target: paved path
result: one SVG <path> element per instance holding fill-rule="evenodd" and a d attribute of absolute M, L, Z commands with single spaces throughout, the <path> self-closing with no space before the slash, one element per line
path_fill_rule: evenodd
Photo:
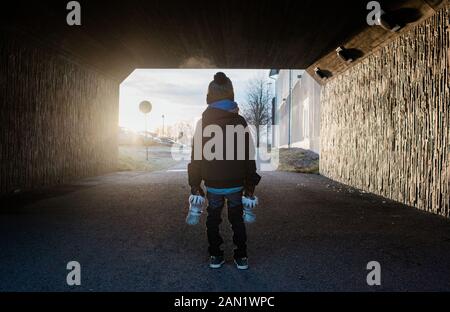
<path fill-rule="evenodd" d="M 207 267 L 206 243 L 204 218 L 201 226 L 190 227 L 184 223 L 187 206 L 188 185 L 186 173 L 180 170 L 148 173 L 117 173 L 84 180 L 68 185 L 21 195 L 2 201 L 0 220 L 0 290 L 55 291 L 79 290 L 84 291 L 363 291 L 450 290 L 450 222 L 442 218 L 345 187 L 320 176 L 277 172 L 264 174 L 261 186 L 256 190 L 261 202 L 256 223 L 248 227 L 250 263 L 251 267 L 249 271 L 237 271 L 230 261 L 221 270 L 212 270 Z M 72 260 L 80 261 L 82 270 L 82 285 L 74 289 L 66 285 L 66 264 Z M 382 270 L 382 286 L 374 288 L 366 285 L 366 264 L 372 260 L 380 261 Z M 223 223 L 223 230 L 226 238 L 227 258 L 231 258 L 231 235 L 228 223 Z"/>

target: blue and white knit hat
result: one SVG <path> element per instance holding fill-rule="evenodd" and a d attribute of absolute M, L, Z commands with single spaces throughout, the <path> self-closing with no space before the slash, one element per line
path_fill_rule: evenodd
<path fill-rule="evenodd" d="M 208 87 L 207 102 L 209 104 L 223 100 L 229 100 L 234 101 L 234 91 L 232 83 L 230 79 L 222 72 L 217 72 L 214 76 L 214 80 L 210 82 Z"/>

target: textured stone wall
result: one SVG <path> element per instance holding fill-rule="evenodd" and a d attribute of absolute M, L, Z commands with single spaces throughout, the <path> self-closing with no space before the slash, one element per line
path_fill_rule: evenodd
<path fill-rule="evenodd" d="M 449 21 L 449 7 L 447 6 L 419 25 L 410 30 L 347 71 L 331 80 L 322 88 L 321 148 L 320 170 L 322 174 L 336 180 L 430 212 L 449 217 L 450 185 L 450 107 L 449 34 L 447 29 Z"/>
<path fill-rule="evenodd" d="M 118 97 L 119 84 L 93 70 L 70 61 L 66 58 L 45 48 L 38 48 L 39 44 L 24 39 L 20 40 L 4 33 L 0 33 L 0 181 L 0 193 L 5 193 L 17 189 L 25 189 L 39 186 L 66 182 L 74 178 L 96 175 L 116 168 L 117 154 Z"/>

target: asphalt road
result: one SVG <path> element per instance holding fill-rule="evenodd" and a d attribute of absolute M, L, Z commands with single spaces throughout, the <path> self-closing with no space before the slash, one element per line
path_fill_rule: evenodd
<path fill-rule="evenodd" d="M 209 270 L 204 215 L 200 226 L 190 227 L 184 223 L 187 207 L 188 186 L 186 174 L 180 166 L 173 171 L 118 173 L 87 179 L 68 185 L 26 193 L 2 200 L 0 214 L 0 291 L 441 291 L 450 289 L 450 222 L 446 219 L 343 186 L 320 176 L 281 172 L 265 173 L 257 193 L 261 203 L 257 210 L 257 223 L 248 226 L 250 270 L 238 271 L 231 262 L 232 248 L 230 228 L 226 220 L 222 225 L 228 262 L 221 270 Z M 68 286 L 66 282 L 67 263 L 74 260 L 81 264 L 81 286 Z M 368 286 L 366 282 L 367 263 L 374 260 L 381 264 L 381 286 Z"/>

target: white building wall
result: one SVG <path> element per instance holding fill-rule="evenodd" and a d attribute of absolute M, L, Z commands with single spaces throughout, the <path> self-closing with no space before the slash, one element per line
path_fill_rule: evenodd
<path fill-rule="evenodd" d="M 290 138 L 290 146 L 304 148 L 320 154 L 320 86 L 308 73 L 303 70 L 280 70 L 275 86 L 276 90 L 276 112 L 275 121 L 278 133 L 274 133 L 274 146 L 279 147 L 288 147 Z"/>

